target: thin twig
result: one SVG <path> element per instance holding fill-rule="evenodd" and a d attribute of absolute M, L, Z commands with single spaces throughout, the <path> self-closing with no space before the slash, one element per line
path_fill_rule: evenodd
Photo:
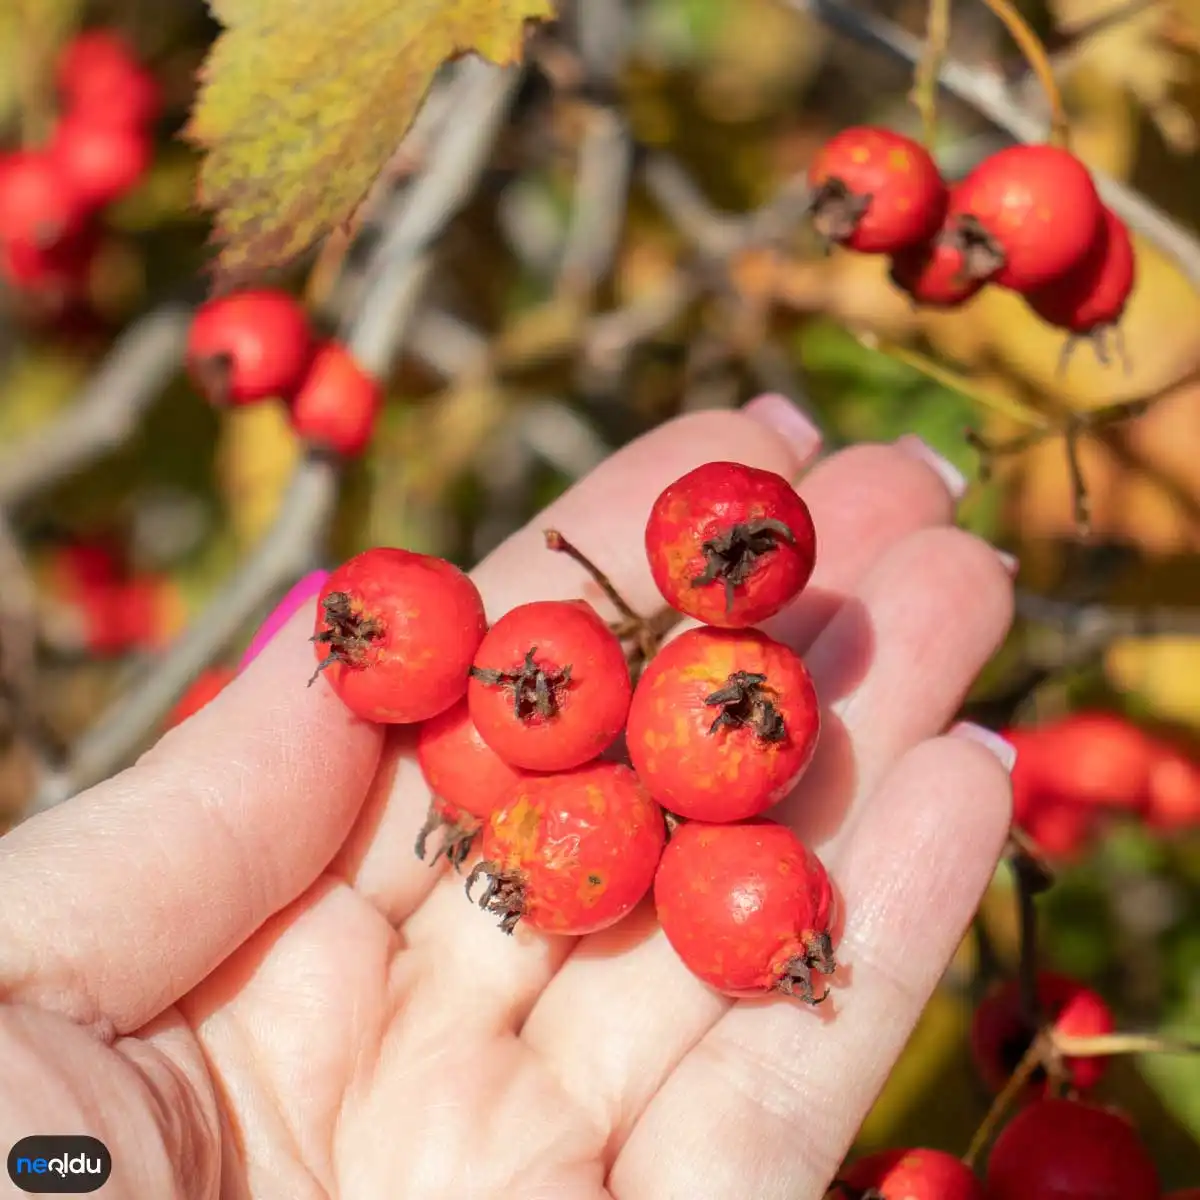
<path fill-rule="evenodd" d="M 938 77 L 943 59 L 946 53 L 950 27 L 950 0 L 928 0 L 926 24 L 925 50 L 916 66 L 914 82 L 910 95 L 910 101 L 917 110 L 921 118 L 924 142 L 927 148 L 933 149 L 937 140 L 937 107 Z"/>

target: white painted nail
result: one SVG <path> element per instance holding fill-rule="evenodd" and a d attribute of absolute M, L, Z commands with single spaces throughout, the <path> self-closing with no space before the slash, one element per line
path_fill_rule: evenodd
<path fill-rule="evenodd" d="M 1017 749 L 1010 742 L 999 734 L 975 723 L 963 721 L 956 724 L 950 731 L 950 735 L 973 741 L 989 750 L 1001 763 L 1007 771 L 1011 773 L 1017 760 Z"/>
<path fill-rule="evenodd" d="M 967 489 L 967 481 L 964 475 L 951 463 L 916 434 L 905 434 L 895 442 L 896 448 L 926 464 L 941 478 L 950 494 L 956 501 L 962 498 Z"/>

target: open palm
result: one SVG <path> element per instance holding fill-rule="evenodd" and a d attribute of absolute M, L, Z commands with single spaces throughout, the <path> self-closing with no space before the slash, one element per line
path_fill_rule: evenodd
<path fill-rule="evenodd" d="M 0 839 L 0 1136 L 87 1131 L 108 1144 L 116 1165 L 102 1196 L 138 1200 L 271 1198 L 361 1200 L 599 1200 L 807 1200 L 821 1195 L 960 938 L 1001 851 L 1009 816 L 1007 773 L 999 759 L 971 737 L 939 736 L 1010 622 L 1010 578 L 994 550 L 951 526 L 955 497 L 913 443 L 853 448 L 815 464 L 818 437 L 776 398 L 762 398 L 743 413 L 703 413 L 672 422 L 615 455 L 475 571 L 492 619 L 525 599 L 599 595 L 574 564 L 543 549 L 539 530 L 552 523 L 606 567 L 635 606 L 657 604 L 640 538 L 651 500 L 666 483 L 705 460 L 732 459 L 798 477 L 819 531 L 818 565 L 809 590 L 768 628 L 806 655 L 827 711 L 820 750 L 799 791 L 778 810 L 825 858 L 843 899 L 842 975 L 829 1003 L 816 1011 L 786 1000 L 729 1003 L 690 977 L 658 931 L 649 905 L 612 930 L 579 940 L 519 931 L 510 939 L 464 897 L 461 877 L 416 861 L 412 847 L 428 801 L 405 730 L 384 732 L 351 719 L 323 682 L 309 690 L 311 614 L 296 618 L 230 689 L 127 772 Z"/>

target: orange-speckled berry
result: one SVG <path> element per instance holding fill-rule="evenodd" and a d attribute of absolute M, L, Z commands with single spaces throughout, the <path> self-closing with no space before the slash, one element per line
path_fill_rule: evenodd
<path fill-rule="evenodd" d="M 489 882 L 479 898 L 480 906 L 501 918 L 501 928 L 510 933 L 519 921 L 546 932 L 581 936 L 611 926 L 631 911 L 649 893 L 666 839 L 665 817 L 628 766 L 600 761 L 560 773 L 527 777 L 518 783 L 502 807 L 495 810 L 483 830 L 482 859 L 467 879 L 468 895 L 482 877 Z"/>
<path fill-rule="evenodd" d="M 451 562 L 397 548 L 375 548 L 359 554 L 331 573 L 320 593 L 314 640 L 319 669 L 348 708 L 362 719 L 389 724 L 415 723 L 439 714 L 465 694 L 470 664 L 487 628 L 482 598 L 472 581 Z"/>
<path fill-rule="evenodd" d="M 921 144 L 897 132 L 873 126 L 857 126 L 842 130 L 823 145 L 810 164 L 808 178 L 813 192 L 810 211 L 815 230 L 826 239 L 863 253 L 891 253 L 928 239 L 938 228 L 946 211 L 947 189 L 933 157 Z"/>
<path fill-rule="evenodd" d="M 820 725 L 818 701 L 812 680 L 800 656 L 758 630 L 722 630 L 704 627 L 687 631 L 666 645 L 648 665 L 636 688 L 627 723 L 627 746 L 632 764 L 652 796 L 667 809 L 682 816 L 703 821 L 732 821 L 758 815 L 783 798 L 801 777 L 815 751 Z"/>
<path fill-rule="evenodd" d="M 905 1148 L 884 1150 L 860 1159 L 838 1174 L 838 1183 L 845 1185 L 843 1191 L 856 1196 L 861 1190 L 885 1200 L 984 1200 L 984 1188 L 975 1173 L 958 1158 L 943 1151 L 921 1148 Z"/>
<path fill-rule="evenodd" d="M 509 794 L 525 773 L 507 763 L 484 741 L 470 716 L 468 703 L 464 697 L 442 713 L 422 723 L 417 736 L 417 759 L 424 778 L 433 794 L 426 823 L 418 837 L 416 848 L 417 856 L 424 859 L 427 838 L 440 828 L 444 836 L 439 851 L 457 866 L 466 858 L 481 823 Z"/>
<path fill-rule="evenodd" d="M 780 611 L 808 582 L 815 564 L 816 538 L 810 511 L 789 482 L 776 473 L 730 462 L 712 462 L 692 470 L 667 487 L 654 502 L 645 530 L 645 547 L 654 580 L 669 606 L 708 625 L 737 628 L 755 625 Z"/>
<path fill-rule="evenodd" d="M 518 606 L 496 621 L 477 650 L 467 691 L 470 715 L 483 740 L 512 766 L 538 771 L 564 771 L 588 762 L 606 749 L 619 735 L 628 712 L 632 686 L 622 645 L 590 605 L 583 601 L 537 601 Z"/>
<path fill-rule="evenodd" d="M 1002 149 L 985 160 L 956 186 L 950 198 L 944 237 L 965 252 L 969 275 L 1024 293 L 1043 287 L 1082 263 L 1104 229 L 1103 207 L 1088 169 L 1068 151 L 1047 145 L 1018 145 Z"/>
<path fill-rule="evenodd" d="M 752 997 L 774 992 L 798 996 L 810 1004 L 825 998 L 814 993 L 811 973 L 831 974 L 836 969 L 830 930 L 834 908 L 832 888 L 822 863 L 787 827 L 761 817 L 734 824 L 684 823 L 676 829 L 663 855 L 654 880 L 654 897 L 660 924 L 671 945 L 691 972 L 714 989 L 734 997 Z"/>

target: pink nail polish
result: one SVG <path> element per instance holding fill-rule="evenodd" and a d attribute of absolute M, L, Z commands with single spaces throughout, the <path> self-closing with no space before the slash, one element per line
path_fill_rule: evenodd
<path fill-rule="evenodd" d="M 967 490 L 967 481 L 964 475 L 951 463 L 916 434 L 905 434 L 894 443 L 897 449 L 929 466 L 942 480 L 950 494 L 956 501 L 961 499 Z"/>
<path fill-rule="evenodd" d="M 798 455 L 807 456 L 820 446 L 822 439 L 821 431 L 799 406 L 786 396 L 776 393 L 768 393 L 751 399 L 741 410 L 747 416 L 777 433 L 789 444 Z"/>
<path fill-rule="evenodd" d="M 266 647 L 278 632 L 299 609 L 319 593 L 329 575 L 329 571 L 319 570 L 305 575 L 292 587 L 260 627 L 243 656 L 238 668 L 239 672 L 245 669 Z"/>
<path fill-rule="evenodd" d="M 950 731 L 951 736 L 960 737 L 975 742 L 988 750 L 999 760 L 1006 770 L 1011 773 L 1017 760 L 1017 750 L 1010 742 L 999 734 L 975 723 L 963 721 L 956 724 Z"/>

